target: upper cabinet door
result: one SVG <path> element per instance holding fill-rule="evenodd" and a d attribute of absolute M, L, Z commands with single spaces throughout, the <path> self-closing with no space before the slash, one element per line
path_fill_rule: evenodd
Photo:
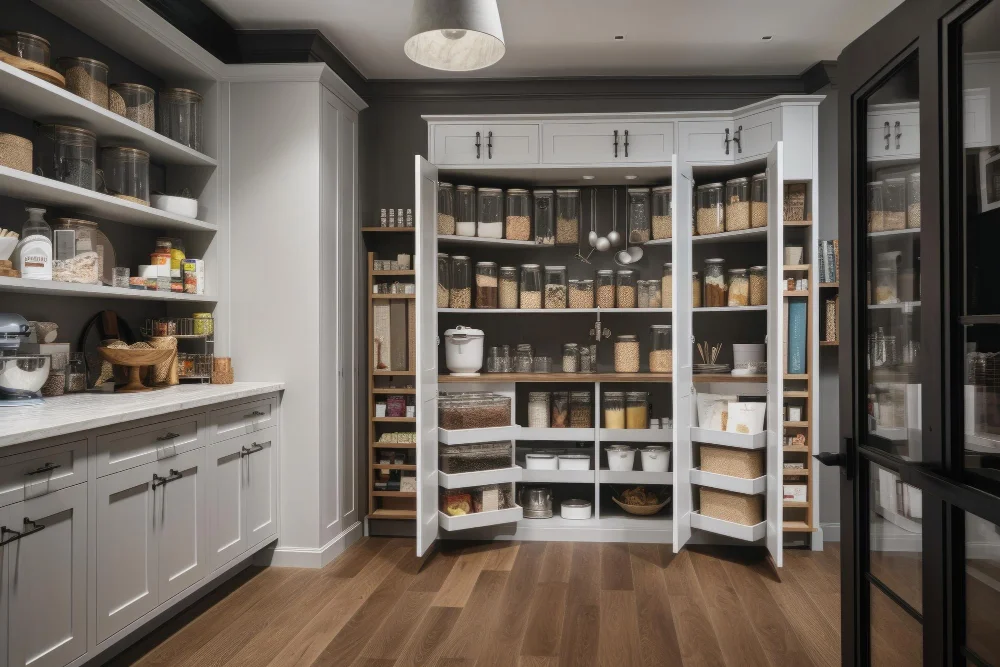
<path fill-rule="evenodd" d="M 920 151 L 919 128 L 919 111 L 915 103 L 901 103 L 899 104 L 871 105 L 867 117 L 867 156 L 869 160 L 917 159 Z"/>
<path fill-rule="evenodd" d="M 618 162 L 624 158 L 624 124 L 612 122 L 572 123 L 553 122 L 542 124 L 542 162 L 546 164 L 602 164 Z"/>
<path fill-rule="evenodd" d="M 509 164 L 539 164 L 539 124 L 508 124 L 506 125 L 488 125 L 483 128 L 483 135 L 485 139 L 485 156 L 484 165 Z"/>
<path fill-rule="evenodd" d="M 679 123 L 678 133 L 679 139 L 678 152 L 683 155 L 686 162 L 697 164 L 732 164 L 735 160 L 736 147 L 733 141 L 734 125 L 732 121 L 684 121 Z"/>
<path fill-rule="evenodd" d="M 619 128 L 623 143 L 620 155 L 625 162 L 632 163 L 671 163 L 674 150 L 674 123 L 668 122 L 636 122 L 634 123 L 620 123 Z"/>
<path fill-rule="evenodd" d="M 781 136 L 781 108 L 775 108 L 739 118 L 734 121 L 735 153 L 736 162 L 766 157 L 773 148 Z"/>
<path fill-rule="evenodd" d="M 442 165 L 476 165 L 484 162 L 487 148 L 482 125 L 468 124 L 435 124 L 432 131 L 433 147 L 432 159 L 435 164 Z"/>
<path fill-rule="evenodd" d="M 158 582 L 159 602 L 163 603 L 202 579 L 206 573 L 206 552 L 204 536 L 204 518 L 206 514 L 204 486 L 205 476 L 205 449 L 199 449 L 158 463 L 158 475 L 166 481 L 155 489 L 155 527 L 158 546 Z"/>

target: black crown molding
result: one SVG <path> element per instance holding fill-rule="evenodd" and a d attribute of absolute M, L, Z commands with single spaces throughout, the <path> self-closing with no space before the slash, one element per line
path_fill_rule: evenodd
<path fill-rule="evenodd" d="M 223 62 L 231 64 L 241 62 L 238 42 L 236 32 L 226 20 L 200 0 L 142 0 L 143 3 L 203 48 Z"/>

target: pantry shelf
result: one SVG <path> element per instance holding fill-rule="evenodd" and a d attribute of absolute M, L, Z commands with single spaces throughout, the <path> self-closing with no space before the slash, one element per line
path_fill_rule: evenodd
<path fill-rule="evenodd" d="M 526 483 L 556 483 L 579 484 L 593 484 L 595 481 L 595 471 L 591 470 L 532 470 L 524 469 L 522 477 L 522 481 Z"/>
<path fill-rule="evenodd" d="M 472 236 L 444 235 L 439 235 L 437 238 L 439 244 L 466 244 L 482 246 L 507 247 L 522 247 L 555 248 L 560 246 L 549 244 L 539 244 L 534 241 L 527 241 L 487 238 Z"/>
<path fill-rule="evenodd" d="M 800 477 L 806 477 L 810 476 L 810 470 L 805 468 L 793 469 L 795 468 L 783 468 L 783 476 Z"/>
<path fill-rule="evenodd" d="M 783 523 L 783 532 L 802 533 L 808 533 L 815 532 L 815 529 L 806 522 L 802 521 L 791 521 L 785 520 Z"/>
<path fill-rule="evenodd" d="M 452 429 L 438 428 L 438 442 L 447 445 L 469 444 L 519 439 L 522 428 L 513 424 L 513 426 L 461 429 Z"/>
<path fill-rule="evenodd" d="M 921 303 L 920 301 L 909 301 L 907 302 L 890 303 L 880 304 L 872 304 L 867 307 L 871 310 L 901 310 L 904 312 L 910 312 L 914 309 L 920 307 Z"/>
<path fill-rule="evenodd" d="M 495 470 L 488 470 L 464 473 L 445 473 L 438 470 L 438 486 L 447 489 L 458 489 L 493 484 L 521 482 L 523 478 L 523 470 L 518 465 L 513 467 Z"/>
<path fill-rule="evenodd" d="M 371 494 L 375 497 L 383 497 L 406 498 L 416 498 L 416 492 L 390 491 L 372 491 Z"/>
<path fill-rule="evenodd" d="M 379 470 L 395 470 L 416 471 L 416 465 L 396 464 L 373 464 L 372 468 Z"/>
<path fill-rule="evenodd" d="M 589 373 L 494 373 L 471 376 L 439 375 L 438 383 L 502 383 L 533 382 L 538 383 L 557 382 L 576 383 L 619 382 L 671 383 L 672 379 L 672 373 Z"/>
<path fill-rule="evenodd" d="M 788 508 L 807 508 L 811 505 L 809 502 L 795 501 L 789 501 L 785 500 L 787 501 L 783 501 L 783 507 Z"/>
<path fill-rule="evenodd" d="M 601 428 L 599 432 L 601 442 L 628 442 L 651 443 L 665 443 L 672 442 L 672 429 L 615 429 Z"/>
<path fill-rule="evenodd" d="M 868 237 L 874 239 L 900 236 L 919 235 L 921 229 L 919 228 L 908 228 L 896 230 L 892 230 L 873 232 L 868 232 Z"/>
<path fill-rule="evenodd" d="M 711 313 L 734 312 L 766 311 L 768 307 L 765 305 L 758 305 L 756 306 L 742 306 L 730 307 L 726 306 L 720 307 L 697 307 L 692 309 L 694 313 Z"/>
<path fill-rule="evenodd" d="M 767 479 L 765 475 L 755 478 L 743 478 L 709 472 L 695 468 L 690 471 L 690 480 L 692 484 L 745 494 L 757 495 L 762 494 L 766 491 Z"/>
<path fill-rule="evenodd" d="M 766 447 L 768 433 L 764 431 L 752 434 L 730 432 L 698 427 L 690 427 L 690 438 L 692 442 L 706 443 L 744 449 L 762 449 Z"/>
<path fill-rule="evenodd" d="M 672 308 L 565 308 L 533 309 L 514 308 L 510 309 L 493 308 L 438 308 L 437 313 L 442 314 L 491 314 L 495 315 L 510 314 L 548 314 L 553 315 L 557 314 L 604 313 L 672 313 Z"/>
<path fill-rule="evenodd" d="M 599 481 L 603 484 L 636 484 L 673 485 L 673 472 L 625 471 L 613 471 L 606 469 L 602 469 L 599 473 Z"/>
<path fill-rule="evenodd" d="M 379 300 L 394 300 L 407 299 L 411 300 L 416 298 L 416 294 L 371 294 L 372 299 Z"/>
<path fill-rule="evenodd" d="M 368 519 L 391 520 L 412 520 L 416 518 L 416 510 L 404 510 L 380 508 L 368 515 Z"/>
<path fill-rule="evenodd" d="M 731 243 L 744 242 L 766 241 L 767 235 L 767 227 L 759 227 L 750 229 L 724 232 L 700 236 L 693 236 L 691 240 L 693 244 L 712 242 L 729 242 Z"/>
<path fill-rule="evenodd" d="M 413 233 L 416 229 L 412 227 L 362 227 L 360 231 L 371 233 Z"/>
<path fill-rule="evenodd" d="M 518 505 L 513 508 L 494 511 L 481 512 L 457 516 L 451 516 L 439 511 L 439 524 L 441 528 L 447 531 L 465 530 L 480 527 L 514 523 L 523 519 L 523 509 Z"/>
<path fill-rule="evenodd" d="M 746 541 L 755 541 L 763 539 L 766 534 L 766 520 L 754 525 L 745 525 L 705 516 L 698 512 L 691 512 L 691 527 L 726 536 Z"/>
<path fill-rule="evenodd" d="M 16 278 L 0 277 L 0 292 L 46 295 L 72 295 L 86 297 L 201 303 L 216 303 L 217 299 L 213 296 L 161 291 L 111 287 L 107 286 Z"/>
<path fill-rule="evenodd" d="M 415 270 L 383 270 L 381 271 L 373 271 L 372 275 L 376 277 L 405 276 L 415 276 Z"/>

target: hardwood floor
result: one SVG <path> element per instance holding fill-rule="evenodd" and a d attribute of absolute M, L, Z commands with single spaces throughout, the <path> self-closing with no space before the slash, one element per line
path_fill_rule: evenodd
<path fill-rule="evenodd" d="M 827 542 L 827 552 L 787 551 L 779 582 L 761 551 L 735 548 L 694 548 L 674 556 L 669 545 L 550 543 L 444 544 L 430 559 L 416 559 L 412 540 L 367 537 L 324 570 L 249 569 L 108 663 L 113 665 L 282 666 L 333 665 L 345 667 L 436 666 L 449 667 L 632 667 L 736 665 L 839 665 L 839 545 Z M 892 638 L 874 642 L 880 665 L 914 664 L 913 644 L 919 645 L 919 625 L 877 599 L 880 631 Z"/>

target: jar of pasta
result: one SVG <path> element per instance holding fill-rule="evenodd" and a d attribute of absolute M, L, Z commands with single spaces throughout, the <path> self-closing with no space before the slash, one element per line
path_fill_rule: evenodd
<path fill-rule="evenodd" d="M 749 305 L 749 284 L 747 270 L 742 268 L 738 269 L 730 269 L 729 272 L 727 289 L 728 295 L 727 302 L 727 306 L 732 307 L 741 307 Z"/>
<path fill-rule="evenodd" d="M 624 392 L 616 391 L 609 391 L 603 393 L 603 412 L 602 427 L 608 429 L 625 429 L 625 397 Z"/>
<path fill-rule="evenodd" d="M 626 429 L 644 429 L 648 428 L 648 392 L 642 391 L 631 391 L 626 393 Z"/>

